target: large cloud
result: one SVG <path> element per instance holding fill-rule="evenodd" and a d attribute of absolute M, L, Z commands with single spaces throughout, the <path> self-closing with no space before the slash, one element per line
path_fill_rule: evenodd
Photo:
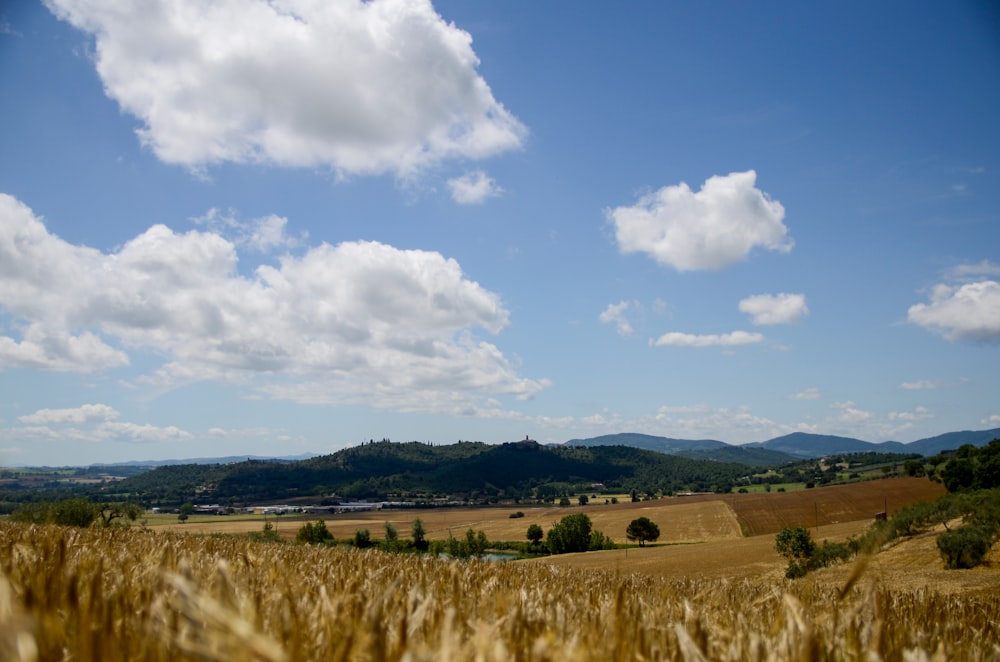
<path fill-rule="evenodd" d="M 475 72 L 479 62 L 471 46 L 471 35 L 442 20 L 428 0 L 341 0 L 317 3 L 307 0 L 212 0 L 204 2 L 89 0 L 45 0 L 56 16 L 95 36 L 95 63 L 108 95 L 144 123 L 138 135 L 163 161 L 196 168 L 225 161 L 304 167 L 327 165 L 346 173 L 396 172 L 402 175 L 449 157 L 479 159 L 521 146 L 526 129 L 493 96 L 488 84 Z"/>
<path fill-rule="evenodd" d="M 782 205 L 755 187 L 756 173 L 752 171 L 712 177 L 707 180 L 700 191 L 693 193 L 686 183 L 666 187 L 643 197 L 634 206 L 614 208 L 605 212 L 615 227 L 616 237 L 622 253 L 642 252 L 652 256 L 659 264 L 671 266 L 680 271 L 718 269 L 729 266 L 745 258 L 756 246 L 784 252 L 791 250 L 793 243 L 783 222 L 785 211 Z"/>
<path fill-rule="evenodd" d="M 907 312 L 909 321 L 954 341 L 967 341 L 1000 344 L 1000 282 L 988 280 L 958 285 L 937 284 L 932 290 L 929 303 L 912 305 Z"/>
<path fill-rule="evenodd" d="M 111 254 L 72 245 L 49 233 L 27 206 L 0 193 L 0 308 L 16 322 L 13 330 L 0 329 L 0 365 L 88 371 L 125 365 L 134 350 L 147 350 L 164 358 L 163 363 L 143 380 L 168 385 L 201 380 L 250 381 L 273 396 L 313 402 L 352 402 L 419 411 L 464 411 L 492 393 L 529 397 L 548 383 L 519 377 L 514 367 L 494 345 L 475 339 L 475 327 L 497 334 L 508 324 L 508 313 L 497 295 L 465 278 L 458 263 L 434 252 L 400 249 L 374 242 L 347 242 L 334 246 L 322 243 L 297 256 L 286 255 L 277 265 L 262 265 L 250 278 L 239 275 L 236 245 L 214 233 L 194 231 L 179 234 L 162 225 L 153 226 Z M 75 354 L 63 350 L 74 343 L 90 345 L 92 352 Z"/>

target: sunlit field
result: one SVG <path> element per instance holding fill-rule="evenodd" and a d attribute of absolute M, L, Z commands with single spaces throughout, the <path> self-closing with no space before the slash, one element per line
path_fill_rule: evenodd
<path fill-rule="evenodd" d="M 548 526 L 563 515 L 584 510 L 599 529 L 621 541 L 627 521 L 645 515 L 659 523 L 663 536 L 655 545 L 506 562 L 459 561 L 352 548 L 254 542 L 243 536 L 199 535 L 226 527 L 260 531 L 262 518 L 205 516 L 155 527 L 84 529 L 0 523 L 0 660 L 509 660 L 718 659 L 723 660 L 1000 659 L 1000 562 L 968 571 L 945 571 L 931 532 L 898 542 L 874 557 L 816 571 L 795 582 L 783 577 L 784 560 L 775 552 L 773 532 L 741 538 L 741 528 L 762 528 L 820 513 L 819 527 L 809 526 L 816 540 L 840 541 L 862 532 L 872 519 L 830 522 L 850 515 L 849 503 L 867 513 L 877 490 L 898 503 L 918 501 L 929 481 L 887 481 L 880 488 L 818 489 L 796 493 L 680 499 L 567 508 L 522 508 L 525 517 L 511 519 L 506 508 L 375 512 L 327 520 L 337 537 L 348 538 L 362 525 L 378 536 L 387 517 L 406 535 L 414 515 L 425 520 L 431 540 L 473 528 L 486 531 L 492 541 L 520 538 L 530 522 Z M 269 517 L 288 538 L 305 521 Z"/>
<path fill-rule="evenodd" d="M 816 526 L 870 519 L 885 507 L 891 512 L 905 505 L 936 498 L 945 492 L 940 484 L 917 478 L 896 478 L 803 490 L 799 492 L 686 496 L 631 503 L 605 504 L 600 496 L 586 506 L 511 506 L 480 508 L 399 509 L 321 516 L 337 539 L 352 538 L 357 528 L 368 528 L 375 539 L 381 537 L 385 522 L 390 522 L 405 536 L 415 518 L 422 519 L 430 539 L 445 539 L 449 534 L 459 537 L 469 528 L 485 531 L 490 540 L 524 540 L 527 527 L 534 522 L 546 529 L 567 514 L 585 512 L 591 519 L 595 528 L 619 543 L 626 543 L 625 530 L 631 520 L 643 515 L 660 524 L 661 542 L 695 542 L 777 532 L 784 526 Z M 176 515 L 146 515 L 146 523 L 153 528 L 203 533 L 242 533 L 260 530 L 264 522 L 264 515 L 193 515 L 184 523 L 179 522 Z M 268 515 L 268 519 L 283 537 L 291 539 L 302 524 L 320 516 Z M 525 513 L 523 518 L 510 518 L 517 511 Z"/>
<path fill-rule="evenodd" d="M 140 529 L 77 529 L 1 524 L 0 531 L 0 658 L 7 660 L 325 660 L 480 659 L 485 660 L 762 659 L 922 659 L 924 654 L 950 659 L 989 659 L 1000 654 L 995 614 L 1000 610 L 1000 591 L 938 592 L 931 587 L 901 588 L 867 571 L 846 591 L 851 580 L 791 582 L 767 573 L 740 579 L 658 577 L 630 570 L 644 556 L 703 545 L 630 549 L 628 565 L 612 562 L 625 550 L 578 555 L 606 561 L 595 570 L 550 562 L 462 562 L 365 550 L 259 543 L 240 538 L 181 535 Z M 740 547 L 741 541 L 704 544 Z"/>

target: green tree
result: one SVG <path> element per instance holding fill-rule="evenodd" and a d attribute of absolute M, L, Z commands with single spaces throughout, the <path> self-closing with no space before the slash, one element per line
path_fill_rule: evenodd
<path fill-rule="evenodd" d="M 322 519 L 318 519 L 315 523 L 303 525 L 296 534 L 296 542 L 306 544 L 313 544 L 332 545 L 336 542 L 334 536 L 328 529 L 326 523 Z"/>
<path fill-rule="evenodd" d="M 426 539 L 426 532 L 422 519 L 418 518 L 413 521 L 411 534 L 413 542 L 414 549 L 421 552 L 427 551 L 429 547 L 429 543 Z"/>
<path fill-rule="evenodd" d="M 143 509 L 140 505 L 133 503 L 104 503 L 95 508 L 95 519 L 99 519 L 101 525 L 105 528 L 113 525 L 114 521 L 118 519 L 133 522 L 142 514 Z"/>
<path fill-rule="evenodd" d="M 581 552 L 588 551 L 592 532 L 592 524 L 590 519 L 584 512 L 564 517 L 548 531 L 546 538 L 549 551 L 554 554 Z"/>
<path fill-rule="evenodd" d="M 541 541 L 544 536 L 544 532 L 541 526 L 537 524 L 531 524 L 527 530 L 527 538 L 533 546 L 537 546 Z"/>
<path fill-rule="evenodd" d="M 790 562 L 786 570 L 786 577 L 792 579 L 805 575 L 809 568 L 809 562 L 815 551 L 815 545 L 808 530 L 803 527 L 790 528 L 785 527 L 776 535 L 776 550 Z"/>
<path fill-rule="evenodd" d="M 398 530 L 395 525 L 388 521 L 384 522 L 385 534 L 385 538 L 384 538 L 386 549 L 389 551 L 395 551 L 398 549 L 399 541 L 399 537 Z"/>
<path fill-rule="evenodd" d="M 271 522 L 265 520 L 261 532 L 249 534 L 251 539 L 261 542 L 283 542 L 283 540 L 276 530 Z"/>
<path fill-rule="evenodd" d="M 589 500 L 587 496 L 585 495 L 579 495 L 578 500 L 578 502 L 580 506 L 584 506 L 588 504 Z"/>
<path fill-rule="evenodd" d="M 483 531 L 476 532 L 471 527 L 466 531 L 465 538 L 466 546 L 470 555 L 479 557 L 485 553 L 489 546 L 488 539 Z"/>
<path fill-rule="evenodd" d="M 626 537 L 632 541 L 638 541 L 639 546 L 644 546 L 646 541 L 654 542 L 659 538 L 660 534 L 659 527 L 647 517 L 640 517 L 630 522 L 626 530 Z"/>
<path fill-rule="evenodd" d="M 365 529 L 357 529 L 354 538 L 354 546 L 359 549 L 370 547 L 371 543 L 370 533 L 368 529 L 364 528 Z"/>
<path fill-rule="evenodd" d="M 955 530 L 942 533 L 937 540 L 939 550 L 949 569 L 964 569 L 976 567 L 982 563 L 993 542 L 993 533 L 989 529 L 979 526 L 964 526 Z"/>

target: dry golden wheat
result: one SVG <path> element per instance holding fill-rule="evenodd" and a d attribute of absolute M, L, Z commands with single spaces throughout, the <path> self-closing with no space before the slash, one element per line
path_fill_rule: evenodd
<path fill-rule="evenodd" d="M 896 591 L 890 587 L 860 583 L 840 597 L 838 588 L 814 583 L 707 580 L 668 580 L 641 575 L 517 563 L 460 562 L 382 552 L 257 543 L 241 539 L 176 535 L 135 529 L 81 530 L 0 523 L 0 657 L 12 660 L 516 660 L 737 659 L 741 660 L 904 659 L 1000 659 L 995 614 L 1000 613 L 1000 595 L 943 596 L 927 591 Z"/>

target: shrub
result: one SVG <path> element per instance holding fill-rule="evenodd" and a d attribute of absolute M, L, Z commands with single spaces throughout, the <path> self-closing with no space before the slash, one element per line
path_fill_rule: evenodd
<path fill-rule="evenodd" d="M 296 535 L 295 542 L 302 544 L 323 544 L 332 545 L 336 543 L 335 538 L 327 528 L 326 524 L 321 518 L 314 523 L 312 524 L 307 523 L 300 528 Z"/>
<path fill-rule="evenodd" d="M 942 533 L 937 540 L 937 545 L 948 569 L 966 569 L 976 567 L 982 563 L 993 542 L 993 533 L 985 527 L 973 525 Z"/>
<path fill-rule="evenodd" d="M 412 536 L 414 550 L 415 549 L 420 552 L 426 552 L 429 548 L 429 544 L 426 538 L 426 530 L 421 519 L 419 517 L 413 521 L 411 534 Z"/>
<path fill-rule="evenodd" d="M 365 528 L 356 530 L 353 542 L 355 547 L 361 549 L 371 547 L 371 541 L 369 529 Z"/>
<path fill-rule="evenodd" d="M 810 565 L 813 569 L 830 566 L 836 563 L 846 562 L 852 555 L 852 545 L 850 541 L 843 543 L 832 543 L 828 541 L 824 541 L 823 545 L 815 549 Z"/>

